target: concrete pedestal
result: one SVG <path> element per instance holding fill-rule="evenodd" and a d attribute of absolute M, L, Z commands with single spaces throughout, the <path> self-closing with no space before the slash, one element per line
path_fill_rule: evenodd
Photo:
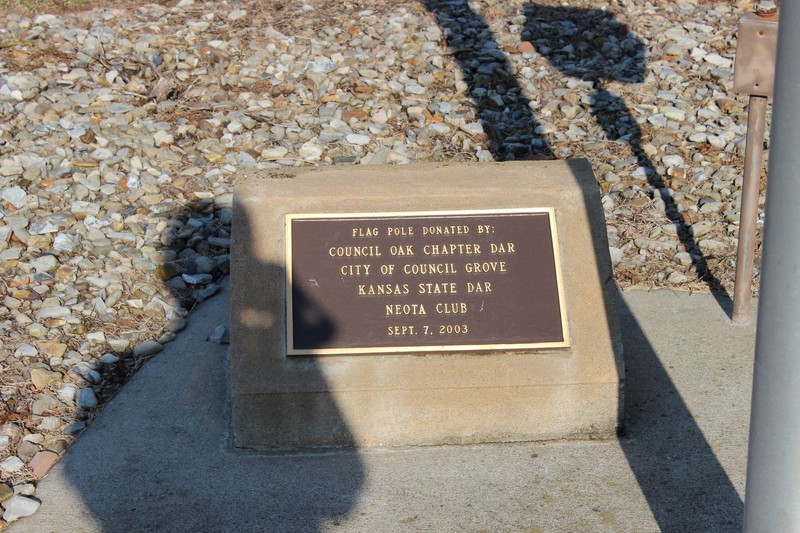
<path fill-rule="evenodd" d="M 344 446 L 389 446 L 457 444 L 614 436 L 620 421 L 623 371 L 621 339 L 614 306 L 614 291 L 605 226 L 596 180 L 586 160 L 519 163 L 336 167 L 299 171 L 277 170 L 252 173 L 237 182 L 234 204 L 232 259 L 231 392 L 233 447 L 260 450 Z M 554 208 L 570 347 L 554 349 L 396 354 L 287 355 L 286 266 L 286 214 L 358 213 L 521 209 L 535 207 Z"/>

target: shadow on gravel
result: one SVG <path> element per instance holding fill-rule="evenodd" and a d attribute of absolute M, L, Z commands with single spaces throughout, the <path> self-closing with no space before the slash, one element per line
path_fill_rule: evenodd
<path fill-rule="evenodd" d="M 179 302 L 193 311 L 187 327 L 158 354 L 135 361 L 138 370 L 99 415 L 61 461 L 67 490 L 56 484 L 49 488 L 46 478 L 41 488 L 44 499 L 67 498 L 50 512 L 45 508 L 33 518 L 62 526 L 66 530 L 94 532 L 107 531 L 286 531 L 313 532 L 331 529 L 352 510 L 365 479 L 364 469 L 357 451 L 289 455 L 234 452 L 231 448 L 228 364 L 230 356 L 225 339 L 209 340 L 216 327 L 229 324 L 231 314 L 242 310 L 229 308 L 230 281 L 222 279 L 228 270 L 227 242 L 230 208 L 214 211 L 214 206 L 200 202 L 171 215 L 169 227 L 162 240 L 164 261 L 157 274 Z M 261 261 L 252 279 L 236 281 L 249 284 L 264 302 L 263 309 L 248 311 L 254 316 L 271 311 L 270 302 L 284 302 L 284 286 L 266 280 L 283 280 L 283 268 Z M 282 334 L 283 320 L 264 327 L 257 319 L 249 326 L 258 330 L 247 337 L 260 339 Z M 346 425 L 333 402 L 322 407 L 342 430 L 337 437 L 353 444 Z M 310 382 L 325 382 L 312 357 L 304 362 Z M 315 316 L 321 337 L 330 329 L 330 322 L 323 316 Z M 237 233 L 244 236 L 252 232 L 247 220 L 236 220 Z M 35 530 L 41 523 L 20 521 L 21 531 Z M 51 514 L 75 506 L 74 513 L 62 519 Z M 163 294 L 159 298 L 167 304 L 178 304 Z M 276 424 L 280 425 L 280 413 L 275 413 Z M 261 351 L 268 342 L 254 348 Z"/>
<path fill-rule="evenodd" d="M 662 531 L 729 531 L 741 525 L 743 504 L 730 480 L 640 327 L 623 303 L 620 312 L 626 344 L 625 424 L 628 436 L 620 442 L 642 491 Z M 724 288 L 709 270 L 706 260 L 691 233 L 690 227 L 684 223 L 663 179 L 643 149 L 642 132 L 622 97 L 605 89 L 604 82 L 611 80 L 631 83 L 644 81 L 644 46 L 625 25 L 615 20 L 613 13 L 600 10 L 544 6 L 532 3 L 525 6 L 526 23 L 522 39 L 530 39 L 536 50 L 563 74 L 592 83 L 591 112 L 609 139 L 627 142 L 649 183 L 663 199 L 666 215 L 675 226 L 681 246 L 690 254 L 699 275 L 706 283 L 725 312 L 730 314 L 731 300 Z M 655 448 L 638 444 L 639 439 L 655 443 Z"/>
<path fill-rule="evenodd" d="M 609 140 L 625 142 L 630 146 L 639 168 L 644 171 L 647 183 L 654 189 L 653 197 L 663 200 L 665 214 L 674 226 L 682 249 L 689 253 L 699 278 L 705 282 L 723 310 L 730 315 L 732 307 L 731 299 L 725 288 L 710 270 L 706 259 L 692 234 L 690 222 L 684 219 L 663 178 L 644 150 L 642 132 L 622 97 L 606 89 L 604 83 L 608 81 L 618 81 L 628 83 L 640 83 L 645 80 L 644 45 L 626 25 L 616 20 L 614 14 L 603 10 L 548 6 L 531 3 L 524 8 L 526 22 L 521 38 L 530 40 L 536 50 L 564 75 L 592 83 L 594 91 L 590 103 L 591 112 Z"/>
<path fill-rule="evenodd" d="M 460 67 L 471 98 L 477 105 L 477 114 L 488 141 L 488 147 L 496 161 L 531 159 L 556 159 L 544 137 L 535 132 L 538 123 L 529 106 L 530 101 L 522 94 L 522 90 L 513 74 L 506 55 L 499 47 L 485 19 L 471 9 L 466 0 L 423 0 L 426 9 L 434 15 L 450 50 Z"/>
<path fill-rule="evenodd" d="M 213 199 L 190 202 L 178 208 L 165 211 L 161 214 L 166 226 L 158 236 L 163 247 L 158 253 L 160 257 L 155 271 L 145 273 L 156 283 L 148 283 L 132 279 L 124 280 L 124 292 L 114 297 L 104 290 L 100 295 L 106 304 L 125 298 L 131 304 L 136 300 L 140 304 L 127 307 L 124 315 L 118 317 L 99 315 L 98 320 L 114 321 L 119 328 L 111 335 L 125 342 L 129 348 L 112 354 L 118 360 L 97 367 L 102 377 L 101 385 L 98 389 L 102 406 L 116 395 L 122 386 L 144 365 L 159 353 L 161 347 L 173 341 L 185 325 L 195 307 L 218 292 L 221 280 L 230 272 L 229 248 L 231 216 L 231 208 L 215 206 Z M 133 215 L 140 206 L 131 205 L 126 212 Z M 137 257 L 138 250 L 128 248 L 132 257 Z M 146 227 L 146 233 L 158 231 L 155 227 Z M 84 418 L 96 413 L 83 412 L 80 417 Z M 91 382 L 90 375 L 83 373 L 81 377 Z M 117 249 L 124 254 L 125 249 Z"/>
<path fill-rule="evenodd" d="M 654 197 L 663 201 L 665 214 L 674 227 L 682 249 L 689 253 L 699 278 L 705 282 L 722 308 L 730 317 L 731 299 L 724 287 L 709 269 L 707 260 L 692 234 L 690 219 L 685 221 L 664 180 L 644 150 L 641 130 L 622 97 L 606 89 L 604 84 L 609 81 L 640 84 L 645 78 L 644 47 L 626 25 L 616 20 L 614 14 L 603 10 L 548 6 L 531 3 L 524 7 L 526 22 L 522 34 L 551 65 L 565 75 L 592 83 L 594 91 L 589 105 L 592 114 L 609 140 L 624 142 L 630 147 L 648 185 L 654 189 Z M 465 0 L 423 0 L 426 9 L 432 13 L 443 32 L 448 47 L 458 63 L 488 142 L 488 147 L 496 161 L 528 159 L 555 159 L 554 154 L 545 137 L 535 132 L 538 122 L 514 75 L 506 55 L 499 47 L 484 17 L 474 11 Z"/>
<path fill-rule="evenodd" d="M 732 531 L 741 525 L 743 504 L 730 480 L 639 325 L 622 300 L 618 299 L 626 343 L 625 414 L 627 435 L 620 441 L 631 468 L 661 531 Z M 628 143 L 646 179 L 663 201 L 666 215 L 674 225 L 682 247 L 692 255 L 693 264 L 727 314 L 731 311 L 730 297 L 710 271 L 705 258 L 694 240 L 689 226 L 684 223 L 663 179 L 643 149 L 642 132 L 622 97 L 607 90 L 603 84 L 609 80 L 633 83 L 644 81 L 644 47 L 625 25 L 615 20 L 613 14 L 605 11 L 529 4 L 525 7 L 526 24 L 522 38 L 530 40 L 538 52 L 564 75 L 592 83 L 591 112 L 609 139 Z M 517 83 L 484 18 L 472 10 L 465 1 L 425 0 L 425 5 L 435 16 L 460 67 L 488 137 L 491 152 L 498 161 L 533 157 L 552 158 L 553 154 L 544 139 L 534 133 L 536 121 Z M 607 243 L 597 244 L 597 254 L 606 254 Z M 521 122 L 526 124 L 521 132 L 508 126 Z"/>

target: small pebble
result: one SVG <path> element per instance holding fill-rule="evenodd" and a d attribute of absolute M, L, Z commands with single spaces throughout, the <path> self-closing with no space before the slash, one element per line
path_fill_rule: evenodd
<path fill-rule="evenodd" d="M 212 333 L 209 337 L 208 340 L 213 343 L 222 345 L 223 344 L 229 344 L 230 342 L 229 329 L 224 325 L 217 325 Z"/>
<path fill-rule="evenodd" d="M 138 359 L 143 357 L 147 357 L 155 354 L 159 352 L 163 349 L 162 345 L 156 341 L 152 340 L 147 340 L 134 347 L 133 351 L 134 357 Z"/>
<path fill-rule="evenodd" d="M 3 503 L 4 512 L 2 517 L 8 524 L 21 518 L 29 516 L 35 513 L 42 503 L 37 499 L 29 496 L 19 494 L 14 496 L 7 501 Z"/>
<path fill-rule="evenodd" d="M 25 466 L 23 461 L 19 457 L 15 456 L 9 456 L 0 463 L 0 470 L 7 474 L 12 474 L 20 470 Z"/>
<path fill-rule="evenodd" d="M 36 453 L 36 454 L 30 461 L 28 465 L 32 470 L 35 478 L 39 479 L 43 478 L 52 467 L 58 460 L 59 456 L 55 451 L 43 450 Z"/>
<path fill-rule="evenodd" d="M 84 388 L 78 390 L 75 401 L 78 408 L 80 409 L 89 410 L 97 407 L 98 403 L 96 396 L 94 392 L 91 388 Z"/>

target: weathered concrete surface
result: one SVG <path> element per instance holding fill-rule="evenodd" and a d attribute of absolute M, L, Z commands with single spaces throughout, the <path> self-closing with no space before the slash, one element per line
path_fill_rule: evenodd
<path fill-rule="evenodd" d="M 587 160 L 487 164 L 433 164 L 303 170 L 294 174 L 281 170 L 254 173 L 237 184 L 234 204 L 232 262 L 233 294 L 231 380 L 234 446 L 251 449 L 324 447 L 332 445 L 379 446 L 457 444 L 615 436 L 619 418 L 622 374 L 621 349 L 605 226 L 597 183 Z M 555 208 L 571 347 L 560 349 L 498 353 L 463 353 L 365 356 L 361 354 L 291 357 L 286 356 L 285 267 L 286 256 L 285 219 L 286 214 L 363 213 L 510 209 L 533 207 Z"/>
<path fill-rule="evenodd" d="M 733 326 L 711 295 L 667 292 L 625 292 L 618 302 L 626 352 L 626 434 L 621 440 L 447 446 L 298 455 L 267 455 L 229 451 L 225 348 L 204 341 L 217 325 L 227 320 L 228 291 L 199 306 L 188 328 L 133 378 L 39 485 L 37 493 L 44 502 L 38 512 L 11 525 L 10 533 L 161 531 L 349 531 L 536 531 L 557 533 L 579 531 L 624 533 L 694 531 L 721 533 L 740 531 L 748 430 L 754 327 Z"/>

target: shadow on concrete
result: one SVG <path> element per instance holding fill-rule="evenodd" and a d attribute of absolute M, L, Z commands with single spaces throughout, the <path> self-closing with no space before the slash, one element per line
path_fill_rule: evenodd
<path fill-rule="evenodd" d="M 641 129 L 621 96 L 606 89 L 605 82 L 642 83 L 645 79 L 645 53 L 643 44 L 626 25 L 616 20 L 614 13 L 609 11 L 529 3 L 524 10 L 526 21 L 521 38 L 530 40 L 537 52 L 549 61 L 551 65 L 565 75 L 591 83 L 594 91 L 590 98 L 591 113 L 609 140 L 628 143 L 654 197 L 663 201 L 665 215 L 675 227 L 681 250 L 691 254 L 692 265 L 714 295 L 721 307 L 729 313 L 732 308 L 731 299 L 724 287 L 709 269 L 707 259 L 693 237 L 690 222 L 684 219 L 663 178 L 644 150 Z"/>
<path fill-rule="evenodd" d="M 227 346 L 205 340 L 219 324 L 228 324 L 232 310 L 228 309 L 230 280 L 222 280 L 220 293 L 195 308 L 188 326 L 166 349 L 143 365 L 62 459 L 63 476 L 80 499 L 82 531 L 287 531 L 312 532 L 330 529 L 351 511 L 366 477 L 361 461 L 356 451 L 337 452 L 335 460 L 323 453 L 291 456 L 236 452 L 231 449 Z M 283 267 L 262 263 L 260 267 L 269 277 L 238 281 L 263 294 L 263 299 L 283 298 L 284 286 L 267 286 L 263 280 L 283 279 Z M 181 227 L 193 219 L 209 220 L 208 213 L 187 211 L 178 216 Z M 191 305 L 192 293 L 173 278 L 176 297 Z M 251 231 L 246 219 L 236 219 L 237 231 L 242 237 Z M 320 328 L 330 329 L 325 317 L 313 317 Z M 164 259 L 187 262 L 167 250 Z M 306 358 L 307 371 L 314 373 L 314 362 Z M 267 329 L 256 331 L 255 336 L 274 334 Z M 336 413 L 336 405 L 330 405 L 326 411 Z M 325 380 L 317 371 L 314 380 Z"/>
<path fill-rule="evenodd" d="M 625 345 L 625 401 L 623 450 L 654 516 L 662 531 L 728 531 L 740 527 L 744 505 L 731 482 L 638 323 L 619 298 Z M 613 13 L 601 10 L 546 6 L 530 3 L 525 8 L 526 23 L 522 36 L 530 40 L 537 51 L 562 73 L 593 84 L 594 93 L 590 98 L 590 111 L 610 140 L 624 141 L 629 145 L 649 184 L 664 202 L 666 215 L 676 228 L 681 247 L 692 255 L 693 264 L 725 312 L 730 314 L 731 300 L 726 291 L 710 271 L 703 255 L 656 168 L 643 149 L 642 132 L 621 96 L 605 89 L 604 82 L 611 80 L 631 83 L 644 81 L 644 47 L 626 25 L 617 21 Z M 637 437 L 644 436 L 657 447 L 644 449 L 636 444 Z M 688 515 L 680 512 L 690 500 L 698 513 Z"/>
<path fill-rule="evenodd" d="M 623 300 L 619 297 L 618 302 L 625 343 L 626 368 L 625 407 L 625 433 L 620 439 L 620 443 L 636 479 L 661 530 L 665 532 L 686 532 L 691 531 L 720 532 L 740 531 L 743 518 L 743 503 L 730 479 L 680 394 L 643 330 Z M 675 333 L 676 342 L 680 342 L 680 334 Z"/>
<path fill-rule="evenodd" d="M 288 320 L 293 320 L 294 327 L 308 342 L 304 349 L 326 346 L 339 327 L 331 315 L 336 307 L 326 307 L 312 292 L 315 283 L 304 284 L 296 278 L 289 296 L 284 266 L 258 260 L 257 250 L 247 248 L 265 240 L 257 231 L 285 231 L 284 227 L 254 228 L 248 216 L 248 208 L 243 205 L 235 209 L 234 239 L 241 243 L 236 250 L 247 250 L 251 257 L 235 256 L 232 268 L 234 287 L 231 312 L 237 315 L 232 322 L 232 336 L 235 344 L 231 357 L 232 445 L 238 449 L 254 448 L 270 451 L 322 448 L 355 449 L 356 445 L 349 428 L 337 405 L 320 365 L 320 355 L 288 355 Z M 313 415 L 315 422 L 304 426 L 303 422 Z M 337 306 L 340 302 L 323 302 L 330 306 Z M 277 384 L 273 374 L 283 376 Z M 344 490 L 343 494 L 353 494 L 353 490 Z M 245 199 L 237 198 L 237 202 L 245 203 Z M 292 317 L 287 316 L 291 307 Z"/>
<path fill-rule="evenodd" d="M 731 482 L 638 323 L 619 298 L 625 342 L 625 436 L 620 440 L 627 459 L 661 531 L 733 531 L 741 524 L 743 504 Z M 590 101 L 591 112 L 609 139 L 625 142 L 629 145 L 647 183 L 664 202 L 666 216 L 674 224 L 682 247 L 692 255 L 693 264 L 725 312 L 730 314 L 730 297 L 710 271 L 703 255 L 656 168 L 643 149 L 642 132 L 622 97 L 606 89 L 604 83 L 610 80 L 633 83 L 644 81 L 644 47 L 625 25 L 615 20 L 613 13 L 598 10 L 528 4 L 525 8 L 526 23 L 522 38 L 530 40 L 538 52 L 563 74 L 593 83 L 594 92 Z M 493 156 L 500 161 L 538 154 L 554 157 L 545 140 L 533 133 L 536 122 L 518 85 L 484 18 L 472 10 L 467 2 L 426 0 L 425 5 L 435 16 L 461 68 L 471 96 L 476 101 Z M 607 257 L 606 243 L 595 243 L 598 257 Z M 654 447 L 637 446 L 637 438 L 658 444 Z M 509 124 L 525 123 L 524 131 L 509 130 Z M 697 512 L 685 514 L 687 500 Z M 614 284 L 612 279 L 599 279 L 602 285 Z M 502 95 L 502 102 L 491 96 L 495 94 Z"/>
<path fill-rule="evenodd" d="M 471 8 L 466 0 L 423 0 L 426 9 L 434 15 L 450 50 L 459 65 L 471 99 L 475 104 L 478 117 L 488 138 L 488 148 L 496 161 L 531 159 L 555 159 L 554 155 L 544 138 L 535 132 L 538 123 L 529 106 L 530 102 L 523 94 L 520 86 L 513 74 L 507 56 L 499 47 L 485 19 Z"/>

